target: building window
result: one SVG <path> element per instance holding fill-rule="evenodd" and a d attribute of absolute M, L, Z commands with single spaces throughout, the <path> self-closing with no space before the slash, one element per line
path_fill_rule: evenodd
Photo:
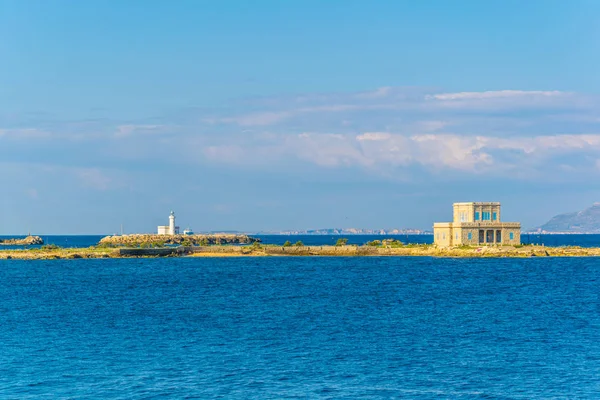
<path fill-rule="evenodd" d="M 479 221 L 480 217 L 480 216 L 479 212 L 475 212 L 475 221 Z"/>
<path fill-rule="evenodd" d="M 468 232 L 468 240 L 472 240 L 472 232 Z"/>
<path fill-rule="evenodd" d="M 497 220 L 497 214 L 498 213 L 494 212 L 492 214 L 492 220 L 495 221 Z"/>
<path fill-rule="evenodd" d="M 491 220 L 490 219 L 490 212 L 482 212 L 482 220 L 487 221 Z"/>
<path fill-rule="evenodd" d="M 459 236 L 457 232 L 455 235 L 455 239 L 458 240 Z"/>
<path fill-rule="evenodd" d="M 442 239 L 445 240 L 446 239 L 446 235 L 444 232 L 442 235 Z"/>
<path fill-rule="evenodd" d="M 509 235 L 510 240 L 514 240 L 514 232 L 510 232 Z"/>
<path fill-rule="evenodd" d="M 467 217 L 466 212 L 461 212 L 460 215 L 460 222 L 465 222 L 467 221 Z"/>

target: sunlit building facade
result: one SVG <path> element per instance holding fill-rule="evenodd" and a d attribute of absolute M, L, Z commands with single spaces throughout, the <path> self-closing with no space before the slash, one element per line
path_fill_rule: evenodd
<path fill-rule="evenodd" d="M 434 223 L 434 243 L 439 246 L 447 247 L 465 245 L 515 245 L 520 244 L 520 239 L 521 225 L 517 222 L 501 222 L 501 206 L 499 202 L 465 202 L 465 203 L 453 203 L 453 222 Z"/>

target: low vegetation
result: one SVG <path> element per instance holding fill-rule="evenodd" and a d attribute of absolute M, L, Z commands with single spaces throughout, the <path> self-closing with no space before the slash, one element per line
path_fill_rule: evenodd
<path fill-rule="evenodd" d="M 379 247 L 388 248 L 397 248 L 402 247 L 404 246 L 403 242 L 400 241 L 396 239 L 385 239 L 381 240 L 374 240 L 366 243 L 367 246 Z"/>
<path fill-rule="evenodd" d="M 565 257 L 576 256 L 580 257 L 595 256 L 600 256 L 600 248 L 562 247 L 548 247 L 531 245 L 515 246 L 463 246 L 451 248 L 441 248 L 434 245 L 422 244 L 415 244 L 403 245 L 397 241 L 383 241 L 379 244 L 371 242 L 364 246 L 305 246 L 299 241 L 294 245 L 288 244 L 283 246 L 265 245 L 258 243 L 240 246 L 236 245 L 215 245 L 199 247 L 193 246 L 184 251 L 182 246 L 178 251 L 170 253 L 159 252 L 151 245 L 146 245 L 147 253 L 139 247 L 139 252 L 127 253 L 125 249 L 106 247 L 101 246 L 85 248 L 63 248 L 53 245 L 48 245 L 41 248 L 16 250 L 0 250 L 0 259 L 63 259 L 86 258 L 114 258 L 135 257 L 182 256 L 188 255 L 200 257 L 271 256 L 420 256 L 470 258 L 527 257 Z"/>
<path fill-rule="evenodd" d="M 338 239 L 335 245 L 336 246 L 346 246 L 348 242 L 348 239 L 346 238 L 342 238 Z"/>

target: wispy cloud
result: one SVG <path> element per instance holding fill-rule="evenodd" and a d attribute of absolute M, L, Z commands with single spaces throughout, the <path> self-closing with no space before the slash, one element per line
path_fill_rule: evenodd
<path fill-rule="evenodd" d="M 443 100 L 441 101 L 449 100 L 488 99 L 511 98 L 523 98 L 530 97 L 528 98 L 543 97 L 562 97 L 571 95 L 569 93 L 558 91 L 532 91 L 510 90 L 502 90 L 500 91 L 468 92 L 449 93 L 433 94 L 424 96 L 426 100 Z"/>
<path fill-rule="evenodd" d="M 92 121 L 46 124 L 41 127 L 0 129 L 0 150 L 9 156 L 18 143 L 4 139 L 18 137 L 34 139 L 28 142 L 27 151 L 43 156 L 45 162 L 80 169 L 79 178 L 90 189 L 105 190 L 115 183 L 103 170 L 115 168 L 127 170 L 141 166 L 164 171 L 201 165 L 209 169 L 224 165 L 239 169 L 268 168 L 277 171 L 282 167 L 297 168 L 308 165 L 326 169 L 358 168 L 370 173 L 386 175 L 403 175 L 414 168 L 441 176 L 450 171 L 478 175 L 483 173 L 511 177 L 556 177 L 555 170 L 564 176 L 570 173 L 596 174 L 596 158 L 590 153 L 600 151 L 600 101 L 592 97 L 569 92 L 508 90 L 477 92 L 447 92 L 429 89 L 383 87 L 370 91 L 351 93 L 312 93 L 283 97 L 251 99 L 215 110 L 194 110 L 157 118 L 153 121 Z M 49 142 L 49 138 L 74 139 L 57 142 Z"/>
<path fill-rule="evenodd" d="M 283 160 L 289 162 L 293 159 L 329 168 L 362 167 L 376 171 L 392 168 L 420 166 L 436 171 L 450 169 L 473 174 L 488 174 L 496 176 L 515 171 L 529 172 L 530 176 L 554 169 L 553 163 L 560 157 L 564 164 L 564 156 L 590 156 L 596 153 L 600 154 L 600 134 L 539 136 L 524 138 L 508 138 L 492 136 L 474 136 L 450 134 L 427 134 L 407 135 L 384 132 L 368 132 L 356 135 L 305 133 L 293 136 L 283 134 L 272 137 L 268 146 L 269 152 L 263 152 L 251 145 L 253 138 L 247 138 L 236 144 L 210 146 L 211 161 L 226 164 L 232 162 L 238 165 L 255 165 L 262 162 L 268 164 Z M 594 166 L 597 159 L 593 157 L 589 161 Z M 579 168 L 580 172 L 588 173 L 584 168 Z"/>
<path fill-rule="evenodd" d="M 137 135 L 149 135 L 163 133 L 167 130 L 168 127 L 163 125 L 135 124 L 124 124 L 116 127 L 115 133 L 115 137 L 127 137 Z"/>
<path fill-rule="evenodd" d="M 46 138 L 50 136 L 50 133 L 42 129 L 34 128 L 19 128 L 15 129 L 0 129 L 0 139 L 5 138 L 26 140 L 31 139 L 42 138 Z"/>

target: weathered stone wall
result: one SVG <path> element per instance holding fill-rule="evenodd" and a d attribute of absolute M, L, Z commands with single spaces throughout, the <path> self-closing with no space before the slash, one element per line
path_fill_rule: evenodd
<path fill-rule="evenodd" d="M 444 247 L 449 247 L 465 245 L 515 245 L 520 244 L 520 224 L 515 222 L 501 223 L 501 205 L 497 202 L 465 202 L 465 203 L 453 203 L 453 222 L 434 224 L 434 242 L 437 246 Z M 489 214 L 489 218 L 484 220 L 483 215 L 484 212 Z M 474 218 L 477 213 L 478 219 Z M 513 237 L 509 238 L 512 233 Z"/>
<path fill-rule="evenodd" d="M 453 245 L 453 228 L 452 223 L 435 223 L 434 226 L 434 243 L 440 246 L 448 247 Z"/>
<path fill-rule="evenodd" d="M 171 256 L 182 255 L 186 253 L 185 249 L 181 247 L 175 248 L 122 248 L 118 250 L 120 256 L 139 257 L 162 257 Z"/>

